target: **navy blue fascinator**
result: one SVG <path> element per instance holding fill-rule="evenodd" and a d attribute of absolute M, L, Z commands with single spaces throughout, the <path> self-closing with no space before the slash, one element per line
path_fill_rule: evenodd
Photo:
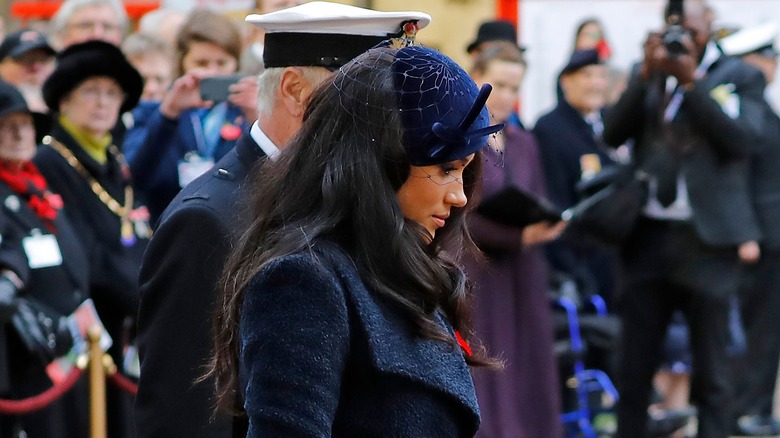
<path fill-rule="evenodd" d="M 480 149 L 487 144 L 487 136 L 503 129 L 503 124 L 489 125 L 490 119 L 485 103 L 492 89 L 490 85 L 484 85 L 480 90 L 467 73 L 450 58 L 433 49 L 420 46 L 408 46 L 398 50 L 393 67 L 394 80 L 404 129 L 403 142 L 412 164 L 419 166 L 433 165 L 464 158 Z"/>

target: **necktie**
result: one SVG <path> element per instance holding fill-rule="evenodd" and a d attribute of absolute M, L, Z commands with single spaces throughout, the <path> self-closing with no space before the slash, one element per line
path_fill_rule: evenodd
<path fill-rule="evenodd" d="M 592 113 L 586 116 L 585 119 L 590 126 L 595 138 L 600 139 L 603 133 L 603 123 L 601 119 L 600 114 L 596 112 L 597 113 Z"/>

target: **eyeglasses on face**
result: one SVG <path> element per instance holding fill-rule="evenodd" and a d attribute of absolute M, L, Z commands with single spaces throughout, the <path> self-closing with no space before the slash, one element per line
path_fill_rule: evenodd
<path fill-rule="evenodd" d="M 74 93 L 82 98 L 93 101 L 97 101 L 102 96 L 112 103 L 121 102 L 125 99 L 125 93 L 120 90 L 121 89 L 110 87 L 102 87 L 94 85 L 88 85 L 76 89 Z"/>
<path fill-rule="evenodd" d="M 117 32 L 120 30 L 120 26 L 118 24 L 105 21 L 81 21 L 77 22 L 71 23 L 67 26 L 70 28 L 82 32 L 92 32 L 99 28 L 100 28 L 105 32 Z"/>

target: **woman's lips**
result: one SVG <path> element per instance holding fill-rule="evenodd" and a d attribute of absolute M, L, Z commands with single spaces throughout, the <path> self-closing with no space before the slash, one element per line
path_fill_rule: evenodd
<path fill-rule="evenodd" d="M 445 226 L 446 220 L 448 218 L 448 214 L 447 216 L 438 216 L 434 215 L 432 217 L 437 227 L 441 228 Z"/>

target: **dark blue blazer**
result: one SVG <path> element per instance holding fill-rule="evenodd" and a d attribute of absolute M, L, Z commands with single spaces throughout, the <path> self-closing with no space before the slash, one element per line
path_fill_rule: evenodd
<path fill-rule="evenodd" d="M 579 201 L 579 195 L 576 190 L 576 185 L 581 179 L 580 156 L 587 154 L 597 154 L 603 168 L 614 164 L 614 160 L 609 156 L 605 147 L 597 141 L 590 126 L 580 114 L 562 96 L 556 107 L 550 112 L 542 116 L 534 126 L 533 133 L 538 143 L 547 184 L 547 195 L 559 208 L 564 209 L 572 206 Z"/>
<path fill-rule="evenodd" d="M 472 379 L 460 349 L 444 342 L 421 338 L 415 332 L 412 324 L 397 306 L 367 289 L 351 259 L 338 245 L 319 241 L 308 251 L 279 258 L 271 262 L 255 276 L 246 289 L 240 324 L 240 377 L 249 423 L 248 437 L 448 437 L 473 437 L 479 425 L 479 412 Z M 449 324 L 439 312 L 434 316 L 443 329 L 453 333 Z"/>
<path fill-rule="evenodd" d="M 198 149 L 203 148 L 201 118 L 206 109 L 193 109 L 182 112 L 178 119 L 172 120 L 165 117 L 159 112 L 159 102 L 145 102 L 133 111 L 134 121 L 133 128 L 128 131 L 122 147 L 134 178 L 136 188 L 144 195 L 153 219 L 157 218 L 181 189 L 178 177 L 178 164 L 188 152 L 198 151 L 202 156 L 206 153 Z M 250 125 L 239 108 L 229 104 L 225 118 L 225 123 L 236 125 L 244 132 Z M 236 145 L 236 141 L 220 138 L 212 158 L 217 161 Z"/>
<path fill-rule="evenodd" d="M 140 357 L 141 373 L 135 407 L 137 437 L 179 436 L 220 438 L 245 435 L 245 422 L 240 419 L 235 421 L 225 416 L 218 416 L 212 421 L 214 390 L 214 382 L 193 383 L 203 372 L 213 346 L 212 318 L 218 280 L 234 236 L 233 232 L 240 233 L 239 214 L 247 197 L 244 188 L 252 169 L 264 160 L 265 154 L 246 132 L 238 141 L 236 148 L 225 155 L 212 170 L 193 181 L 176 196 L 164 213 L 145 254 L 140 275 L 141 300 L 138 321 L 138 344 Z"/>
<path fill-rule="evenodd" d="M 538 120 L 533 130 L 538 143 L 545 177 L 548 196 L 561 209 L 572 207 L 581 199 L 576 187 L 582 178 L 581 157 L 587 154 L 594 154 L 598 156 L 602 169 L 616 164 L 607 152 L 606 146 L 595 137 L 591 127 L 579 112 L 575 109 L 560 94 L 557 106 Z M 614 293 L 615 281 L 615 268 L 612 255 L 604 248 L 588 238 L 587 234 L 575 224 L 570 224 L 563 236 L 545 247 L 548 260 L 555 271 L 565 274 L 576 281 L 580 291 L 585 295 L 600 294 L 608 298 Z"/>
<path fill-rule="evenodd" d="M 765 107 L 767 121 L 765 133 L 760 144 L 761 148 L 756 154 L 752 156 L 750 165 L 751 185 L 754 206 L 763 237 L 763 243 L 765 248 L 775 251 L 780 251 L 780 172 L 780 122 L 780 118 L 767 103 Z"/>
<path fill-rule="evenodd" d="M 644 81 L 635 69 L 625 91 L 604 120 L 604 139 L 608 145 L 618 146 L 630 139 L 634 140 L 633 159 L 637 167 L 652 176 L 662 174 L 670 163 L 676 163 L 685 179 L 693 215 L 692 220 L 696 233 L 702 242 L 710 246 L 731 247 L 750 240 L 760 240 L 761 236 L 750 200 L 747 174 L 750 154 L 758 148 L 766 123 L 763 94 L 766 83 L 761 72 L 735 58 L 721 56 L 691 90 L 686 92 L 676 118 L 670 123 L 663 123 L 664 93 L 665 78 L 657 75 Z M 738 97 L 739 113 L 737 118 L 729 117 L 710 93 L 717 87 L 728 87 Z"/>

